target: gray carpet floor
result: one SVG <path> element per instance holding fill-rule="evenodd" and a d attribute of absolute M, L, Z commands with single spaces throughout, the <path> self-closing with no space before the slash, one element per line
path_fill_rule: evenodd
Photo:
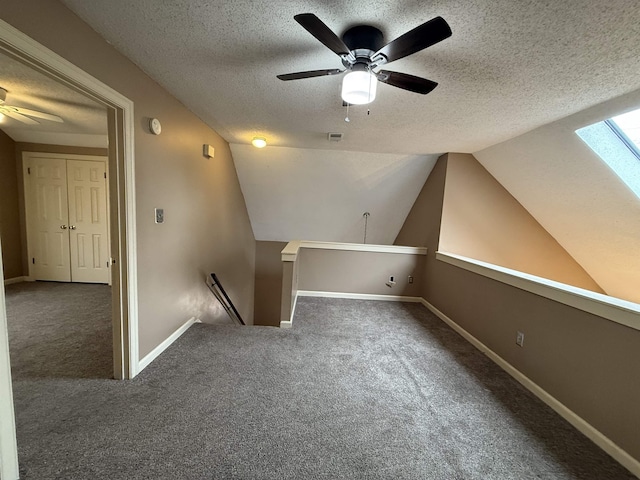
<path fill-rule="evenodd" d="M 20 462 L 23 479 L 516 479 L 633 479 L 630 474 L 510 377 L 420 305 L 350 300 L 300 298 L 293 329 L 196 324 L 134 380 L 123 382 L 93 378 L 74 379 L 65 376 L 18 378 L 14 382 Z"/>
<path fill-rule="evenodd" d="M 6 295 L 12 374 L 14 380 L 42 378 L 113 378 L 112 351 L 111 287 L 101 284 L 63 283 L 53 282 L 25 282 L 6 286 Z"/>

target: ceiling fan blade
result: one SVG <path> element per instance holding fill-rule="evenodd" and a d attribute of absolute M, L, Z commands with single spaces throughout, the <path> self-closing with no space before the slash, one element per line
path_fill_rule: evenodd
<path fill-rule="evenodd" d="M 441 17 L 436 17 L 404 34 L 390 42 L 373 55 L 373 59 L 380 54 L 387 58 L 387 64 L 431 46 L 451 36 L 452 32 L 446 21 Z"/>
<path fill-rule="evenodd" d="M 40 118 L 51 121 L 60 123 L 64 123 L 63 119 L 59 116 L 46 113 L 24 108 L 18 107 L 12 107 L 13 110 L 20 114 L 24 115 L 28 115 L 32 117 Z"/>
<path fill-rule="evenodd" d="M 377 75 L 378 80 L 383 83 L 416 93 L 422 94 L 426 94 L 435 89 L 438 83 L 432 81 L 427 79 L 403 73 L 382 70 Z"/>
<path fill-rule="evenodd" d="M 301 72 L 286 74 L 277 75 L 277 78 L 284 81 L 301 79 L 317 77 L 324 76 L 335 75 L 343 72 L 345 70 L 333 69 L 326 69 L 322 70 L 318 70 Z"/>
<path fill-rule="evenodd" d="M 2 109 L 0 112 L 1 113 L 9 117 L 28 125 L 37 125 L 40 123 L 28 117 L 14 111 L 10 110 L 6 110 Z"/>
<path fill-rule="evenodd" d="M 323 44 L 334 52 L 339 55 L 348 55 L 350 51 L 343 41 L 331 30 L 316 16 L 310 13 L 303 14 L 294 15 L 294 19 L 304 28 Z"/>

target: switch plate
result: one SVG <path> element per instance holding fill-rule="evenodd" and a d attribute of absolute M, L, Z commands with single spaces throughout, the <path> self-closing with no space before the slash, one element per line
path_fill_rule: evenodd
<path fill-rule="evenodd" d="M 408 282 L 409 284 L 413 284 L 413 276 L 409 275 L 408 278 Z"/>
<path fill-rule="evenodd" d="M 160 208 L 156 208 L 154 209 L 155 215 L 155 223 L 160 224 L 164 223 L 164 209 Z"/>
<path fill-rule="evenodd" d="M 523 347 L 524 339 L 524 333 L 519 331 L 518 330 L 516 337 L 516 344 L 521 347 Z"/>

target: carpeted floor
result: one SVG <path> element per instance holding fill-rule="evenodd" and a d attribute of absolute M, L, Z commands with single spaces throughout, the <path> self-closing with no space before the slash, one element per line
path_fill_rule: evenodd
<path fill-rule="evenodd" d="M 292 331 L 261 327 L 195 325 L 133 381 L 66 378 L 17 378 L 14 384 L 22 479 L 472 479 L 630 479 L 635 478 L 420 305 L 352 300 L 300 298 Z"/>
<path fill-rule="evenodd" d="M 6 286 L 6 296 L 12 375 L 14 381 L 24 379 L 67 377 L 72 378 L 113 378 L 111 300 L 111 287 L 101 284 L 63 283 L 53 282 L 24 282 Z"/>

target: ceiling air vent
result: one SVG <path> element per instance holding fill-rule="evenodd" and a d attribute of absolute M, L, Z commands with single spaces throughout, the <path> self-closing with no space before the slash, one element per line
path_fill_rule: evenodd
<path fill-rule="evenodd" d="M 328 133 L 328 140 L 331 142 L 338 142 L 342 140 L 343 134 L 341 133 Z"/>

